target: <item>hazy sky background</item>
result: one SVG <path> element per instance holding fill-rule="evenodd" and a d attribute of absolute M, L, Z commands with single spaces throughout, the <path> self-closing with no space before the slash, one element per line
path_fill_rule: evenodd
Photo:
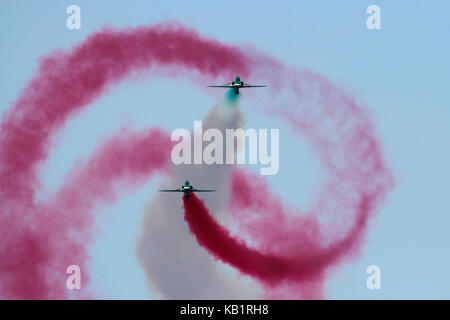
<path fill-rule="evenodd" d="M 249 44 L 289 64 L 314 70 L 345 86 L 349 92 L 369 105 L 378 124 L 378 132 L 385 148 L 387 160 L 394 170 L 397 186 L 371 226 L 361 256 L 355 261 L 337 268 L 327 282 L 326 297 L 333 299 L 450 298 L 450 201 L 450 95 L 449 91 L 450 79 L 450 3 L 446 1 L 252 1 L 227 2 L 199 1 L 49 1 L 4 0 L 0 8 L 0 110 L 5 110 L 14 102 L 35 71 L 40 57 L 58 48 L 67 49 L 107 24 L 116 28 L 151 24 L 168 20 L 176 20 L 195 28 L 202 34 L 230 44 Z M 159 125 L 171 130 L 178 128 L 192 129 L 193 121 L 201 119 L 221 95 L 221 91 L 200 92 L 186 81 L 175 81 L 150 77 L 120 84 L 70 122 L 57 138 L 57 144 L 44 170 L 43 179 L 47 188 L 42 192 L 49 192 L 57 187 L 76 159 L 91 152 L 99 141 L 125 124 L 132 123 L 138 128 Z M 156 192 L 157 180 L 153 180 L 137 193 L 124 196 L 117 205 L 102 209 L 98 216 L 101 231 L 92 247 L 91 289 L 106 298 L 151 298 L 156 296 L 146 285 L 144 274 L 138 265 L 135 255 L 135 245 L 144 208 Z M 273 188 L 291 202 L 303 206 L 307 205 L 319 173 L 317 164 L 303 142 L 295 145 L 288 129 L 266 117 L 243 95 L 240 101 L 251 128 L 280 128 L 280 172 L 269 178 Z M 366 28 L 366 7 L 375 3 L 381 7 L 382 30 L 372 32 Z M 82 30 L 68 30 L 65 23 L 67 18 L 66 9 L 70 4 L 80 5 L 82 14 Z M 366 266 L 376 264 L 381 267 L 382 289 L 370 291 L 366 287 Z M 189 111 L 177 106 L 190 105 Z M 247 79 L 255 83 L 259 79 Z"/>

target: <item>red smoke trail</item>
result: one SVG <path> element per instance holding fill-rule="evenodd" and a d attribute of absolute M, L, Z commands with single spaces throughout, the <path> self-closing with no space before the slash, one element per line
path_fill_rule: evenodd
<path fill-rule="evenodd" d="M 217 258 L 235 267 L 244 273 L 251 275 L 270 285 L 274 285 L 284 280 L 300 280 L 306 276 L 315 272 L 313 263 L 307 259 L 297 261 L 295 255 L 287 256 L 277 255 L 251 248 L 245 244 L 243 240 L 231 236 L 229 231 L 217 223 L 210 214 L 202 201 L 197 198 L 195 194 L 191 194 L 188 199 L 183 197 L 185 212 L 185 219 L 189 225 L 191 231 L 195 236 L 198 242 L 207 249 Z"/>
<path fill-rule="evenodd" d="M 35 203 L 35 192 L 40 186 L 38 175 L 39 166 L 47 159 L 51 145 L 51 137 L 57 133 L 71 117 L 131 73 L 143 69 L 151 69 L 156 72 L 161 68 L 171 76 L 187 71 L 195 71 L 210 79 L 221 74 L 233 74 L 237 68 L 244 74 L 248 72 L 246 57 L 235 48 L 207 39 L 202 39 L 194 32 L 172 24 L 163 24 L 155 26 L 121 31 L 105 30 L 91 36 L 85 41 L 67 52 L 57 51 L 43 58 L 36 75 L 29 83 L 13 106 L 3 116 L 0 126 L 0 230 L 2 237 L 0 248 L 0 296 L 10 298 L 65 298 L 69 295 L 61 276 L 73 259 L 82 265 L 85 258 L 92 218 L 89 214 L 97 197 L 105 203 L 114 200 L 116 193 L 112 187 L 118 181 L 125 181 L 134 185 L 162 166 L 161 160 L 168 159 L 169 136 L 161 142 L 161 134 L 153 133 L 143 140 L 141 135 L 128 134 L 126 139 L 118 138 L 103 147 L 81 171 L 75 170 L 53 201 L 43 204 Z M 148 148 L 142 146 L 147 139 L 151 140 Z"/>
<path fill-rule="evenodd" d="M 215 223 L 202 203 L 194 199 L 190 205 L 185 201 L 187 220 L 199 243 L 206 248 L 216 257 L 269 286 L 267 297 L 303 297 L 314 298 L 321 297 L 325 272 L 345 258 L 351 258 L 358 252 L 369 221 L 383 202 L 393 183 L 390 171 L 385 164 L 380 144 L 377 139 L 370 113 L 353 98 L 347 95 L 338 87 L 319 75 L 304 71 L 290 70 L 274 62 L 262 69 L 275 76 L 274 81 L 279 90 L 285 90 L 290 98 L 282 107 L 271 111 L 290 124 L 294 134 L 305 139 L 327 173 L 326 178 L 319 190 L 317 199 L 309 210 L 286 208 L 281 199 L 273 193 L 263 179 L 240 170 L 235 171 L 232 180 L 232 194 L 230 208 L 240 228 L 239 232 L 251 241 L 253 250 L 243 241 L 230 236 L 229 232 Z M 297 292 L 306 283 L 307 292 Z M 211 230 L 209 234 L 201 228 Z"/>
<path fill-rule="evenodd" d="M 297 209 L 287 208 L 279 197 L 273 193 L 265 180 L 260 176 L 244 172 L 243 170 L 237 170 L 233 173 L 232 182 L 232 197 L 230 205 L 234 217 L 240 224 L 240 231 L 247 235 L 259 249 L 277 256 L 290 256 L 289 262 L 295 271 L 297 283 L 278 283 L 282 290 L 275 288 L 267 292 L 268 296 L 287 298 L 299 297 L 306 298 L 317 298 L 323 295 L 321 286 L 327 269 L 334 266 L 346 257 L 352 257 L 358 250 L 366 230 L 369 216 L 373 210 L 371 201 L 363 194 L 350 210 L 354 210 L 352 219 L 343 217 L 348 223 L 345 227 L 341 220 L 343 213 L 339 211 L 334 212 L 335 216 L 329 218 L 328 225 L 320 224 L 318 217 L 320 213 L 312 211 L 307 214 Z M 305 292 L 301 291 L 303 282 L 316 284 L 312 291 Z M 302 266 L 306 261 L 312 267 L 308 270 L 304 269 Z M 329 223 L 333 231 L 329 231 Z M 333 236 L 339 234 L 338 238 Z"/>
<path fill-rule="evenodd" d="M 262 74 L 272 88 L 287 91 L 291 96 L 277 113 L 291 125 L 294 132 L 307 140 L 329 175 L 318 199 L 305 218 L 293 218 L 272 193 L 249 183 L 248 176 L 237 174 L 235 178 L 239 183 L 233 187 L 233 210 L 244 231 L 251 236 L 256 245 L 252 248 L 230 236 L 228 232 L 213 221 L 199 201 L 186 202 L 186 218 L 199 242 L 217 257 L 270 286 L 292 280 L 296 282 L 320 280 L 325 270 L 358 247 L 369 218 L 382 202 L 389 187 L 389 170 L 385 167 L 380 146 L 375 137 L 372 122 L 366 110 L 324 78 L 309 72 L 290 70 L 274 59 L 259 55 L 251 56 L 238 49 L 199 37 L 195 32 L 168 24 L 120 31 L 105 30 L 93 35 L 70 51 L 53 53 L 42 60 L 38 71 L 12 108 L 4 114 L 0 127 L 0 230 L 2 237 L 0 248 L 0 296 L 11 298 L 64 298 L 69 297 L 62 274 L 75 257 L 83 267 L 89 242 L 93 208 L 99 203 L 109 203 L 117 198 L 117 183 L 130 187 L 138 185 L 164 166 L 170 145 L 162 142 L 162 134 L 158 132 L 120 135 L 107 143 L 90 159 L 72 172 L 52 201 L 37 203 L 35 193 L 40 186 L 38 170 L 49 154 L 52 138 L 70 118 L 131 73 L 146 69 L 174 76 L 189 71 L 195 76 L 201 75 L 203 79 L 232 74 L 237 70 L 244 76 Z M 326 227 L 335 226 L 331 233 L 319 220 L 331 209 L 332 213 Z M 205 233 L 209 228 L 217 231 L 217 239 Z M 243 198 L 246 190 L 254 191 Z"/>
<path fill-rule="evenodd" d="M 92 228 L 94 224 L 93 209 L 103 203 L 111 203 L 125 190 L 140 186 L 155 173 L 165 169 L 170 152 L 169 136 L 161 131 L 154 129 L 140 132 L 132 132 L 123 130 L 100 146 L 92 156 L 83 161 L 78 161 L 76 167 L 72 169 L 64 184 L 51 199 L 38 204 L 31 205 L 26 212 L 17 212 L 17 218 L 9 224 L 9 228 L 2 231 L 2 239 L 0 268 L 1 274 L 1 294 L 7 298 L 45 299 L 52 298 L 60 299 L 69 296 L 65 283 L 67 266 L 74 264 L 79 265 L 82 271 L 82 287 L 86 286 L 89 274 L 85 265 L 87 258 L 86 245 L 92 237 Z M 86 296 L 85 289 L 80 296 Z"/>
<path fill-rule="evenodd" d="M 173 76 L 181 70 L 195 70 L 210 78 L 220 73 L 229 74 L 238 69 L 244 73 L 248 72 L 247 59 L 240 51 L 214 41 L 201 39 L 195 32 L 164 24 L 149 28 L 132 29 L 119 32 L 107 30 L 94 34 L 81 44 L 68 52 L 56 52 L 42 59 L 38 73 L 25 89 L 13 107 L 4 116 L 0 127 L 1 137 L 0 181 L 3 185 L 0 194 L 1 201 L 17 198 L 31 202 L 38 183 L 35 176 L 36 166 L 47 158 L 49 138 L 78 110 L 87 105 L 106 91 L 111 85 L 116 83 L 132 72 L 147 68 L 168 67 L 167 71 Z"/>
<path fill-rule="evenodd" d="M 256 243 L 254 248 L 249 247 L 244 240 L 231 235 L 229 231 L 215 221 L 202 201 L 193 194 L 187 199 L 183 198 L 185 213 L 185 219 L 200 245 L 204 247 L 218 259 L 233 266 L 242 272 L 256 278 L 268 287 L 289 286 L 291 280 L 295 284 L 299 282 L 312 282 L 322 280 L 325 268 L 335 262 L 355 246 L 365 228 L 367 221 L 367 202 L 362 200 L 359 208 L 358 219 L 344 238 L 338 242 L 326 248 L 320 246 L 321 238 L 315 220 L 308 217 L 297 216 L 287 213 L 276 198 L 272 196 L 268 187 L 258 176 L 251 176 L 242 172 L 237 172 L 233 178 L 233 199 L 234 209 L 244 210 L 249 209 L 261 211 L 256 211 L 260 220 L 259 224 L 253 225 L 254 220 L 246 225 Z M 259 182 L 263 187 L 255 187 Z"/>

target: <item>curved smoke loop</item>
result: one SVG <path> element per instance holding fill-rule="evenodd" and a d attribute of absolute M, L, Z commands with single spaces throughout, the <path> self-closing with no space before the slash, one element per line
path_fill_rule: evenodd
<path fill-rule="evenodd" d="M 288 214 L 279 199 L 271 194 L 264 182 L 253 186 L 247 173 L 233 172 L 228 168 L 216 168 L 215 181 L 230 185 L 231 196 L 216 200 L 216 205 L 208 205 L 224 221 L 224 212 L 230 208 L 241 223 L 242 230 L 254 239 L 258 252 L 269 255 L 307 257 L 310 272 L 315 277 L 291 283 L 267 281 L 266 275 L 255 275 L 271 288 L 268 296 L 290 294 L 301 289 L 305 297 L 317 297 L 320 293 L 325 267 L 332 265 L 357 247 L 367 225 L 367 219 L 382 203 L 392 182 L 368 112 L 337 87 L 319 75 L 288 68 L 270 57 L 201 37 L 194 31 L 175 24 L 161 24 L 120 31 L 106 30 L 96 33 L 69 51 L 57 51 L 43 58 L 38 71 L 11 108 L 4 113 L 0 126 L 0 230 L 2 237 L 0 248 L 0 296 L 15 299 L 61 299 L 70 297 L 65 287 L 66 267 L 75 261 L 86 271 L 87 247 L 92 239 L 93 214 L 99 205 L 113 203 L 119 195 L 118 186 L 139 186 L 158 172 L 167 170 L 170 151 L 169 135 L 158 129 L 150 129 L 137 132 L 125 129 L 101 144 L 91 156 L 78 162 L 52 197 L 39 201 L 35 197 L 40 186 L 39 168 L 49 155 L 52 137 L 83 108 L 134 72 L 145 70 L 174 77 L 185 76 L 190 79 L 219 80 L 219 75 L 233 74 L 237 69 L 245 77 L 254 76 L 266 81 L 280 93 L 271 97 L 271 102 L 283 107 L 277 113 L 290 123 L 294 131 L 307 139 L 329 173 L 322 195 L 306 217 L 298 218 Z M 152 223 L 167 234 L 185 228 L 178 240 L 185 241 L 187 226 L 176 219 L 169 221 L 170 216 L 163 205 L 152 204 L 144 222 L 144 230 L 138 249 L 138 256 L 151 281 L 167 297 L 202 298 L 210 294 L 236 297 L 236 284 L 224 284 L 225 276 L 204 251 L 186 241 L 173 250 L 173 241 L 167 243 L 148 235 L 156 229 L 148 226 Z M 344 231 L 345 236 L 339 239 L 321 229 L 318 218 L 330 208 L 334 209 L 331 224 L 344 217 L 349 221 L 348 226 L 339 225 L 338 231 Z M 240 111 L 224 117 L 219 106 L 211 111 L 211 123 L 220 118 L 218 125 L 240 126 L 242 122 Z M 202 230 L 193 229 L 199 242 L 224 261 L 228 262 L 243 272 L 254 275 L 252 270 L 232 262 L 202 240 Z M 192 250 L 197 259 L 190 266 L 183 249 Z M 270 199 L 264 201 L 253 194 L 268 192 Z M 186 219 L 192 217 L 186 205 Z M 168 218 L 163 218 L 156 212 L 165 212 Z M 317 253 L 327 252 L 326 256 L 316 257 Z M 281 222 L 273 227 L 273 218 Z M 206 262 L 201 269 L 196 262 Z M 256 291 L 249 290 L 246 294 L 252 296 Z M 78 297 L 90 297 L 85 293 Z"/>

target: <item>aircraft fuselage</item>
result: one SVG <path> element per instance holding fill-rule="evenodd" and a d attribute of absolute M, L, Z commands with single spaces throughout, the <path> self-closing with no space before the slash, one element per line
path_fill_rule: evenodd
<path fill-rule="evenodd" d="M 181 186 L 181 190 L 182 190 L 184 194 L 184 198 L 187 199 L 189 198 L 189 193 L 192 191 L 193 187 L 194 186 L 190 185 L 189 181 L 186 181 L 184 185 Z"/>
<path fill-rule="evenodd" d="M 241 81 L 239 76 L 236 76 L 234 80 L 231 84 L 233 88 L 234 92 L 236 95 L 239 94 L 239 88 L 241 88 L 242 87 L 244 83 Z"/>

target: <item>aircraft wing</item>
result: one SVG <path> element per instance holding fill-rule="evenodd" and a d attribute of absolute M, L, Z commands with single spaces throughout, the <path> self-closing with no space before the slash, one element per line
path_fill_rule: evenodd
<path fill-rule="evenodd" d="M 190 191 L 195 192 L 214 192 L 217 190 L 205 190 L 193 189 Z"/>
<path fill-rule="evenodd" d="M 226 88 L 230 88 L 234 87 L 232 85 L 232 83 L 227 83 L 223 85 L 209 85 L 206 87 L 219 87 Z"/>
<path fill-rule="evenodd" d="M 241 87 L 244 88 L 259 87 L 268 87 L 265 85 L 250 85 L 243 83 L 245 84 Z"/>
<path fill-rule="evenodd" d="M 184 192 L 180 189 L 164 189 L 162 190 L 157 190 L 160 192 Z"/>

